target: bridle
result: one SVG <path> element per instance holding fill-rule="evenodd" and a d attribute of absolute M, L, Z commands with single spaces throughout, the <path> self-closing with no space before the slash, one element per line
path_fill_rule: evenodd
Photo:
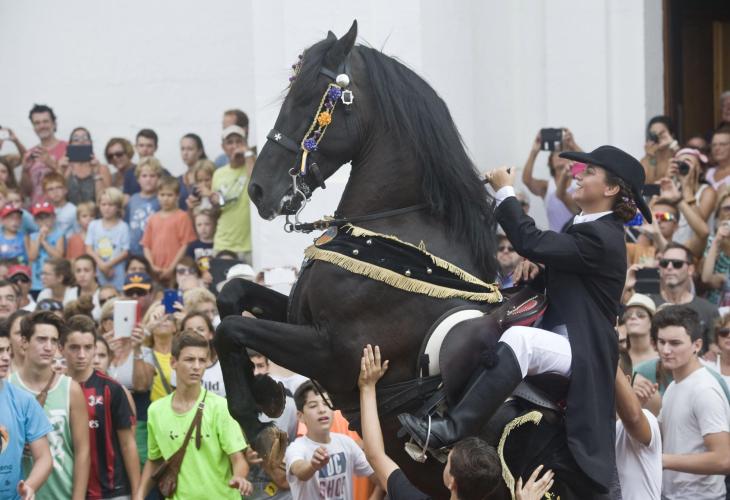
<path fill-rule="evenodd" d="M 347 88 L 350 84 L 349 68 L 346 58 L 335 73 L 328 68 L 322 67 L 319 72 L 331 79 L 334 83 L 329 83 L 323 94 L 318 107 L 310 124 L 302 139 L 298 142 L 275 128 L 271 129 L 267 136 L 267 140 L 291 152 L 296 155 L 294 166 L 288 170 L 292 183 L 292 199 L 287 202 L 291 203 L 298 197 L 302 200 L 294 215 L 294 221 L 289 221 L 290 214 L 286 214 L 286 219 L 284 228 L 286 232 L 311 232 L 314 228 L 307 230 L 308 224 L 300 223 L 299 216 L 311 197 L 313 190 L 307 180 L 308 176 L 314 179 L 316 187 L 326 188 L 323 176 L 316 162 L 310 162 L 309 155 L 317 151 L 319 144 L 332 121 L 337 103 L 342 102 L 348 114 L 354 101 L 354 93 Z"/>
<path fill-rule="evenodd" d="M 333 118 L 336 106 L 339 100 L 345 107 L 345 112 L 349 114 L 354 100 L 354 93 L 348 88 L 351 82 L 347 57 L 335 72 L 323 67 L 318 71 L 332 80 L 325 90 L 313 118 L 302 139 L 298 142 L 275 128 L 268 133 L 267 140 L 295 154 L 294 166 L 289 169 L 292 185 L 292 198 L 287 203 L 292 203 L 298 196 L 301 200 L 301 204 L 294 214 L 294 220 L 290 221 L 290 214 L 285 214 L 284 232 L 308 233 L 317 230 L 324 230 L 331 226 L 339 226 L 349 223 L 356 223 L 385 218 L 421 210 L 429 206 L 425 203 L 392 210 L 351 217 L 327 217 L 311 223 L 301 222 L 299 217 L 312 195 L 313 190 L 307 181 L 308 177 L 313 178 L 316 186 L 326 190 L 323 176 L 316 162 L 309 162 L 309 155 L 317 151 L 318 146 Z M 296 70 L 298 65 L 292 66 Z"/>

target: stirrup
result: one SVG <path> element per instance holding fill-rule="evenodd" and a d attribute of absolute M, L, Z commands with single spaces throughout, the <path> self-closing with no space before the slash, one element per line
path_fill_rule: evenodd
<path fill-rule="evenodd" d="M 426 461 L 427 457 L 428 445 L 430 440 L 431 428 L 431 416 L 429 413 L 427 416 L 428 420 L 428 424 L 427 435 L 425 442 L 422 448 L 419 447 L 412 436 L 410 441 L 405 444 L 405 450 L 412 459 L 417 462 L 422 463 Z"/>
<path fill-rule="evenodd" d="M 445 464 L 447 462 L 448 454 L 450 450 L 446 447 L 439 449 L 430 449 L 428 448 L 431 432 L 431 414 L 427 415 L 428 421 L 428 427 L 426 440 L 423 446 L 420 446 L 416 440 L 412 437 L 409 441 L 405 443 L 404 448 L 407 454 L 415 461 L 420 463 L 424 463 L 428 457 L 427 453 L 429 453 L 438 461 Z"/>

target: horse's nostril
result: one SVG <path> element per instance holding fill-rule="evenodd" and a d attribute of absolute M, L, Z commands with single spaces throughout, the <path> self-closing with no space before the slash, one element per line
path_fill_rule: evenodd
<path fill-rule="evenodd" d="M 262 200 L 263 196 L 263 190 L 257 183 L 252 183 L 249 187 L 249 196 L 252 202 L 257 205 Z"/>

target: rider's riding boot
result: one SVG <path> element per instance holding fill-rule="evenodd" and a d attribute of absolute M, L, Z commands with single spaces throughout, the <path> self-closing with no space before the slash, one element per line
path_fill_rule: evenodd
<path fill-rule="evenodd" d="M 491 368 L 483 368 L 473 380 L 458 403 L 443 418 L 431 417 L 430 439 L 428 441 L 428 448 L 437 449 L 454 444 L 461 439 L 471 435 L 476 435 L 523 379 L 522 372 L 512 348 L 504 342 L 498 342 L 496 349 L 497 362 Z M 428 418 L 419 419 L 410 414 L 405 413 L 398 416 L 400 422 L 409 434 L 423 447 L 426 443 L 429 426 Z"/>

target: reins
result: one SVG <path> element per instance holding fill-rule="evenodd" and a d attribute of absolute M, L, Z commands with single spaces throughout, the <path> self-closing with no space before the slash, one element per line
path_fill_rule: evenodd
<path fill-rule="evenodd" d="M 287 219 L 285 226 L 285 232 L 294 232 L 309 233 L 316 230 L 325 230 L 332 226 L 342 226 L 346 224 L 353 224 L 397 216 L 422 210 L 428 208 L 428 204 L 423 203 L 397 209 L 350 217 L 333 217 L 328 217 L 309 223 L 295 222 L 291 222 Z"/>

